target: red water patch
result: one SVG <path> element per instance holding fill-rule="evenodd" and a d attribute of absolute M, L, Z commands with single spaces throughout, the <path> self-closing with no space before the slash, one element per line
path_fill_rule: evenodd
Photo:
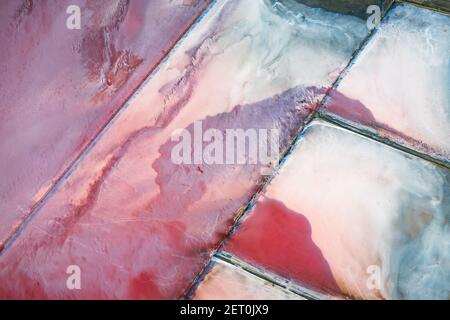
<path fill-rule="evenodd" d="M 311 225 L 303 215 L 289 209 L 282 203 L 271 199 L 265 198 L 256 205 L 251 216 L 242 225 L 225 246 L 225 250 L 251 263 L 318 290 L 325 292 L 340 292 L 327 262 L 321 252 L 320 248 L 315 245 L 311 237 Z"/>
<path fill-rule="evenodd" d="M 136 300 L 137 299 L 157 299 L 161 297 L 161 294 L 159 290 L 159 287 L 155 280 L 155 276 L 150 272 L 141 272 L 137 277 L 133 278 L 130 282 L 130 286 L 128 295 L 130 299 Z"/>

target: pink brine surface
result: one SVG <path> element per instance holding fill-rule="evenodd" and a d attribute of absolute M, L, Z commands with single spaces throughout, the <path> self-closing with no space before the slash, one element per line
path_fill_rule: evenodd
<path fill-rule="evenodd" d="M 0 102 L 0 247 L 31 209 L 49 190 L 92 139 L 190 26 L 206 5 L 207 0 L 193 1 L 140 0 L 134 1 L 42 1 L 23 0 L 19 1 L 0 1 Z M 67 29 L 66 22 L 70 15 L 65 10 L 71 5 L 79 5 L 82 29 Z"/>
<path fill-rule="evenodd" d="M 171 154 L 176 144 L 171 137 L 180 128 L 195 136 L 196 123 L 201 122 L 203 129 L 278 129 L 280 136 L 280 156 L 304 124 L 367 33 L 364 21 L 354 17 L 310 8 L 297 4 L 289 9 L 271 5 L 269 1 L 242 1 L 218 1 L 170 54 L 157 71 L 144 85 L 68 175 L 23 227 L 0 257 L 0 298 L 103 298 L 174 299 L 182 297 L 208 262 L 213 252 L 233 224 L 236 215 L 260 187 L 262 169 L 272 170 L 274 164 L 191 164 L 174 162 Z M 80 266 L 82 283 L 80 290 L 66 290 L 67 268 L 72 265 Z M 316 247 L 311 242 L 309 249 L 317 255 L 317 263 L 326 268 Z M 290 216 L 297 225 L 304 226 L 303 221 Z M 304 16 L 301 20 L 292 19 L 292 13 Z M 94 101 L 102 101 L 102 93 Z M 330 277 L 318 278 L 327 282 Z"/>

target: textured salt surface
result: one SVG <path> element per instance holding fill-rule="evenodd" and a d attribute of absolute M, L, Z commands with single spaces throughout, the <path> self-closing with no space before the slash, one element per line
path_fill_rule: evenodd
<path fill-rule="evenodd" d="M 381 135 L 423 152 L 434 154 L 450 161 L 450 58 L 450 16 L 408 5 L 397 5 L 388 15 L 382 25 L 346 76 L 342 80 L 327 107 L 327 111 L 351 121 L 356 125 L 373 130 Z"/>
<path fill-rule="evenodd" d="M 225 250 L 248 262 L 315 288 L 333 292 L 337 288 L 343 293 L 355 298 L 432 299 L 448 299 L 450 284 L 449 272 L 450 264 L 450 233 L 448 229 L 448 220 L 450 212 L 450 172 L 427 162 L 333 126 L 314 121 L 307 129 L 299 144 L 247 218 L 225 246 Z M 379 282 L 371 276 L 379 272 Z"/>

